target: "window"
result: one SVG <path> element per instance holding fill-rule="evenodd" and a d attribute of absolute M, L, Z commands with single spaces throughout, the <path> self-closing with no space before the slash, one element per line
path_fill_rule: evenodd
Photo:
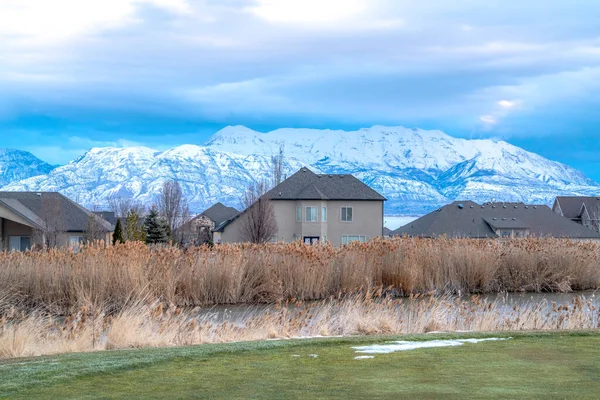
<path fill-rule="evenodd" d="M 86 239 L 82 236 L 69 236 L 69 244 L 71 247 L 75 247 L 81 244 L 84 244 L 85 240 Z"/>
<path fill-rule="evenodd" d="M 353 241 L 366 242 L 366 236 L 360 235 L 342 235 L 342 244 L 347 244 L 353 242 Z"/>
<path fill-rule="evenodd" d="M 297 207 L 296 210 L 296 221 L 298 222 L 302 222 L 302 216 L 301 207 Z"/>
<path fill-rule="evenodd" d="M 306 207 L 306 222 L 317 222 L 317 207 Z"/>
<path fill-rule="evenodd" d="M 353 220 L 353 211 L 352 207 L 342 207 L 341 210 L 341 220 L 344 222 L 352 222 Z"/>
<path fill-rule="evenodd" d="M 326 207 L 322 207 L 322 216 L 321 221 L 323 222 L 327 222 L 327 209 Z"/>
<path fill-rule="evenodd" d="M 512 231 L 510 230 L 504 230 L 500 232 L 502 238 L 504 238 L 511 237 L 512 235 Z"/>
<path fill-rule="evenodd" d="M 27 250 L 31 249 L 31 239 L 30 237 L 22 236 L 9 236 L 9 250 L 12 251 L 19 251 L 23 252 Z"/>
<path fill-rule="evenodd" d="M 321 239 L 323 243 L 327 243 L 327 237 L 326 235 L 321 237 L 323 238 Z"/>

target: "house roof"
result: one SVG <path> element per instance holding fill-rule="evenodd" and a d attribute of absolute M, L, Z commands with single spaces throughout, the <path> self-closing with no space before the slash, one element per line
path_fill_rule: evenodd
<path fill-rule="evenodd" d="M 600 234 L 555 213 L 547 205 L 527 205 L 523 203 L 488 203 L 481 205 L 471 201 L 457 201 L 443 207 L 414 221 L 413 222 L 394 231 L 394 235 L 405 235 L 419 237 L 437 237 L 445 235 L 449 237 L 482 238 L 498 237 L 495 232 L 498 229 L 527 229 L 530 235 L 537 237 L 550 237 L 582 239 L 600 239 Z"/>
<path fill-rule="evenodd" d="M 384 197 L 352 175 L 348 174 L 317 174 L 304 167 L 268 192 L 265 196 L 272 200 L 331 200 L 354 201 L 386 201 Z"/>
<path fill-rule="evenodd" d="M 117 218 L 115 212 L 111 211 L 94 211 L 93 213 L 96 215 L 100 217 L 109 223 L 110 223 L 114 230 L 117 220 L 120 219 L 122 224 L 124 223 L 124 218 Z"/>
<path fill-rule="evenodd" d="M 218 202 L 200 214 L 207 217 L 214 222 L 215 226 L 217 226 L 226 221 L 236 216 L 239 212 L 238 210 L 232 207 L 228 207 L 219 202 Z"/>
<path fill-rule="evenodd" d="M 56 217 L 55 213 L 60 213 L 64 219 L 64 232 L 84 232 L 87 228 L 91 212 L 59 193 L 55 192 L 0 192 L 0 204 L 10 209 L 28 220 L 38 228 L 43 229 L 49 214 L 54 213 L 53 218 Z M 108 232 L 112 230 L 110 223 L 94 215 L 98 220 L 100 226 Z"/>
<path fill-rule="evenodd" d="M 584 205 L 588 212 L 589 213 L 595 212 L 600 212 L 600 197 L 569 196 L 558 196 L 555 201 L 559 204 L 563 216 L 572 219 L 577 219 L 581 218 Z"/>

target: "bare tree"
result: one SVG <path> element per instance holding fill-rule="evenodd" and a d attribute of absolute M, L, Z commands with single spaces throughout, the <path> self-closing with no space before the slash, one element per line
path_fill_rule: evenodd
<path fill-rule="evenodd" d="M 84 238 L 87 243 L 91 243 L 97 241 L 105 241 L 107 232 L 103 227 L 101 223 L 100 218 L 92 213 L 90 213 L 87 224 L 86 229 L 84 233 Z"/>
<path fill-rule="evenodd" d="M 277 225 L 274 212 L 274 208 L 271 200 L 266 198 L 264 195 L 269 189 L 268 181 L 264 180 L 256 183 L 252 183 L 245 192 L 242 202 L 245 210 L 241 218 L 242 228 L 242 233 L 246 241 L 254 243 L 263 243 L 271 241 L 273 237 L 277 232 Z"/>
<path fill-rule="evenodd" d="M 271 157 L 271 182 L 272 188 L 282 182 L 283 178 L 284 149 L 284 144 L 280 142 L 279 147 L 278 154 Z"/>
<path fill-rule="evenodd" d="M 597 205 L 596 207 L 592 209 L 589 213 L 590 220 L 584 222 L 584 226 L 585 225 L 596 232 L 600 233 L 600 205 Z"/>
<path fill-rule="evenodd" d="M 44 223 L 43 227 L 35 232 L 35 235 L 39 237 L 39 241 L 44 243 L 45 246 L 52 248 L 60 246 L 60 237 L 66 230 L 66 222 L 62 207 L 62 202 L 59 194 L 51 193 L 42 193 L 40 214 L 41 219 Z"/>
<path fill-rule="evenodd" d="M 121 218 L 125 218 L 131 210 L 132 211 L 140 215 L 143 213 L 144 209 L 143 205 L 139 202 L 134 200 L 130 197 L 125 197 L 117 195 L 114 195 L 108 198 L 108 203 L 110 210 L 114 212 L 116 217 Z"/>
<path fill-rule="evenodd" d="M 176 235 L 180 227 L 184 226 L 191 219 L 191 215 L 188 204 L 184 196 L 180 185 L 177 181 L 171 180 L 166 180 L 163 184 L 157 200 L 157 208 L 161 217 L 165 219 L 170 229 L 171 234 Z M 174 235 L 173 239 L 178 239 Z"/>

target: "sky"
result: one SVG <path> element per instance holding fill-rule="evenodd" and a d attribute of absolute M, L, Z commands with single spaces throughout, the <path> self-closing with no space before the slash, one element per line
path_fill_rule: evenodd
<path fill-rule="evenodd" d="M 24 149 L 53 164 L 66 163 L 93 147 L 143 145 L 163 150 L 181 144 L 202 144 L 215 132 L 228 125 L 244 125 L 263 132 L 286 126 L 351 130 L 376 125 L 387 125 L 439 129 L 455 137 L 501 139 L 580 169 L 600 182 L 600 2 L 585 0 L 450 0 L 177 0 L 0 0 L 0 147 Z"/>

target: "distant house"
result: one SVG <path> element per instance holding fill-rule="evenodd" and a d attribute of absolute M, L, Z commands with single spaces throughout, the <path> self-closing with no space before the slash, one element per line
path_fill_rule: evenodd
<path fill-rule="evenodd" d="M 0 192 L 0 250 L 19 251 L 47 246 L 54 247 L 60 247 L 79 244 L 84 241 L 90 222 L 90 218 L 95 218 L 94 233 L 97 238 L 110 242 L 112 228 L 110 224 L 61 194 L 52 192 L 37 193 L 33 192 Z"/>
<path fill-rule="evenodd" d="M 457 201 L 443 207 L 420 218 L 394 231 L 395 236 L 403 236 L 433 238 L 444 236 L 454 238 L 483 238 L 548 237 L 578 239 L 600 239 L 600 235 L 574 222 L 555 213 L 547 205 L 527 205 L 523 203 L 488 203 L 481 205 L 471 201 Z"/>
<path fill-rule="evenodd" d="M 213 240 L 212 233 L 213 229 L 217 226 L 228 220 L 233 218 L 239 214 L 238 210 L 232 207 L 228 207 L 219 202 L 209 208 L 193 219 L 182 227 L 183 237 L 183 243 L 196 245 Z"/>
<path fill-rule="evenodd" d="M 600 232 L 600 197 L 566 196 L 560 196 L 555 199 L 552 209 L 554 212 L 573 221 L 583 225 L 597 232 Z"/>
<path fill-rule="evenodd" d="M 298 240 L 308 243 L 327 241 L 334 245 L 340 245 L 355 241 L 366 241 L 376 237 L 381 237 L 383 233 L 383 203 L 387 199 L 353 176 L 344 174 L 315 174 L 307 168 L 303 168 L 265 194 L 262 198 L 272 202 L 277 228 L 277 232 L 271 240 L 290 242 Z M 246 241 L 243 231 L 243 221 L 247 214 L 243 212 L 217 226 L 214 231 L 215 242 L 229 243 Z"/>

